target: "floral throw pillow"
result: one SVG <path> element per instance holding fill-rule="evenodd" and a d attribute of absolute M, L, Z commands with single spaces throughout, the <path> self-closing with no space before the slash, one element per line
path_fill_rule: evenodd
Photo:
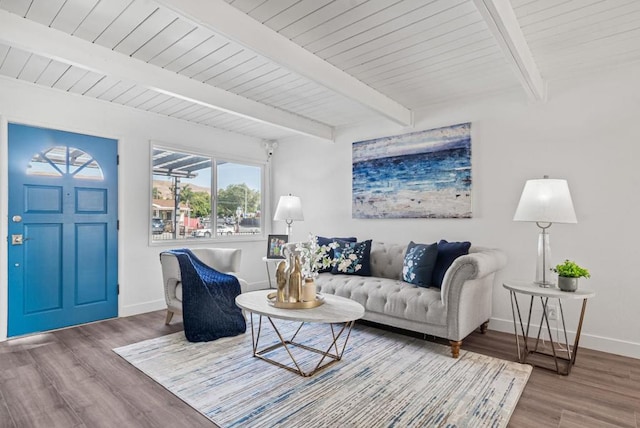
<path fill-rule="evenodd" d="M 328 238 L 326 237 L 318 236 L 317 241 L 319 246 L 328 246 L 333 243 L 348 242 L 357 242 L 357 237 L 347 237 L 343 238 L 337 237 Z M 330 248 L 328 252 L 327 257 L 330 262 L 328 267 L 319 269 L 317 273 L 332 272 L 333 262 L 335 256 L 333 248 Z"/>
<path fill-rule="evenodd" d="M 411 241 L 407 248 L 403 264 L 403 281 L 422 287 L 430 287 L 432 284 L 432 275 L 438 254 L 438 247 L 437 243 L 429 244 L 417 244 Z"/>
<path fill-rule="evenodd" d="M 360 242 L 340 242 L 338 247 L 334 249 L 334 253 L 336 262 L 332 269 L 331 273 L 336 274 L 341 274 L 367 276 L 371 276 L 370 254 L 371 250 L 371 240 L 367 240 Z"/>

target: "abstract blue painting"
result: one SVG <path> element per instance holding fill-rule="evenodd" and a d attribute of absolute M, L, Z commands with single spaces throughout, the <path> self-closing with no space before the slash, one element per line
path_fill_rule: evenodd
<path fill-rule="evenodd" d="M 401 135 L 356 142 L 353 143 L 352 172 L 352 208 L 353 218 L 472 218 L 471 201 L 472 178 L 471 169 L 471 123 L 465 123 L 446 127 Z"/>

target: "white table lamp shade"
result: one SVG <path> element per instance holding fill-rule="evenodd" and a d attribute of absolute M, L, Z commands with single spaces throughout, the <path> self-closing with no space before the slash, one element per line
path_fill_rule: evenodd
<path fill-rule="evenodd" d="M 301 202 L 300 198 L 296 196 L 289 195 L 285 196 L 281 196 L 278 203 L 273 220 L 296 221 L 300 221 L 304 220 Z"/>
<path fill-rule="evenodd" d="M 524 187 L 513 221 L 526 221 L 544 223 L 577 223 L 577 220 L 572 201 L 567 181 L 560 179 L 550 179 L 546 178 L 542 179 L 527 180 Z"/>
<path fill-rule="evenodd" d="M 535 222 L 541 230 L 538 241 L 538 254 L 536 270 L 536 283 L 543 287 L 553 286 L 553 282 L 546 275 L 551 266 L 550 260 L 551 258 L 549 236 L 547 229 L 554 223 L 578 223 L 575 213 L 567 181 L 560 179 L 550 179 L 546 177 L 542 179 L 535 179 L 526 181 L 513 221 L 522 221 Z"/>
<path fill-rule="evenodd" d="M 300 198 L 292 195 L 285 196 L 281 196 L 278 203 L 274 216 L 274 220 L 284 220 L 286 223 L 286 234 L 291 237 L 292 231 L 292 225 L 293 221 L 300 221 L 304 220 Z"/>

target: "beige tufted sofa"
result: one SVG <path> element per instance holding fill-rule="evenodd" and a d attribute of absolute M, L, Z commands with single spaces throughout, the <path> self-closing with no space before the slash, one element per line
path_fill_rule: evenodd
<path fill-rule="evenodd" d="M 444 338 L 449 340 L 453 357 L 457 359 L 463 339 L 479 326 L 484 333 L 492 313 L 492 292 L 495 274 L 506 265 L 506 255 L 499 250 L 480 247 L 472 247 L 468 255 L 457 258 L 446 272 L 441 289 L 419 287 L 402 281 L 403 261 L 407 246 L 388 244 L 373 241 L 371 252 L 371 277 L 325 273 L 320 274 L 316 281 L 318 291 L 349 298 L 365 306 L 365 320 Z"/>

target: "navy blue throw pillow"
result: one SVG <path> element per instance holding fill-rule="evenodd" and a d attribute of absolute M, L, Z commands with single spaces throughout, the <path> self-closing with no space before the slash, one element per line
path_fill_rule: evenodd
<path fill-rule="evenodd" d="M 341 242 L 357 242 L 357 237 L 350 237 L 344 238 L 336 237 L 330 238 L 318 236 L 318 245 L 321 246 L 328 245 L 334 242 L 340 243 Z M 332 272 L 332 265 L 327 268 L 318 270 L 319 273 Z M 335 258 L 334 250 L 330 249 L 327 255 L 331 260 Z"/>
<path fill-rule="evenodd" d="M 411 241 L 407 248 L 403 264 L 403 281 L 422 287 L 430 287 L 432 283 L 432 276 L 438 254 L 438 243 L 428 244 L 417 244 Z"/>
<path fill-rule="evenodd" d="M 470 249 L 471 243 L 467 241 L 461 242 L 448 242 L 445 240 L 441 240 L 438 244 L 438 254 L 432 276 L 432 286 L 441 288 L 444 277 L 447 270 L 457 257 L 464 255 L 467 255 Z"/>
<path fill-rule="evenodd" d="M 367 240 L 360 242 L 339 242 L 338 246 L 335 250 L 335 256 L 337 260 L 331 271 L 332 274 L 343 274 L 350 275 L 371 276 L 370 252 L 372 240 Z"/>

